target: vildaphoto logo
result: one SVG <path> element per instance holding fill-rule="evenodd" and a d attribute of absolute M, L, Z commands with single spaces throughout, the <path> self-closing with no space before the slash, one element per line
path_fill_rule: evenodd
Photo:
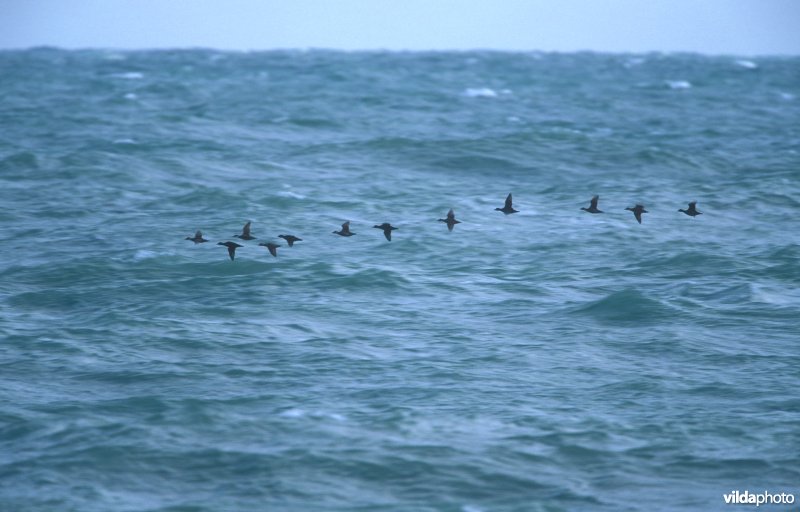
<path fill-rule="evenodd" d="M 751 493 L 748 491 L 741 492 L 738 490 L 734 490 L 727 494 L 722 494 L 726 504 L 745 504 L 758 506 L 768 504 L 794 504 L 795 500 L 795 496 L 790 493 L 776 493 L 772 494 L 765 490 L 763 493 Z"/>

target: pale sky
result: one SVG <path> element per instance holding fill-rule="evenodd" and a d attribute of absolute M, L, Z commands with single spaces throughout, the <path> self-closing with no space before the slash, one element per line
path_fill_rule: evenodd
<path fill-rule="evenodd" d="M 46 45 L 67 48 L 117 48 L 122 49 L 199 47 L 240 50 L 299 48 L 422 50 L 474 49 L 613 52 L 686 51 L 713 54 L 756 55 L 800 55 L 800 0 L 192 0 L 0 0 L 0 48 L 23 48 Z"/>

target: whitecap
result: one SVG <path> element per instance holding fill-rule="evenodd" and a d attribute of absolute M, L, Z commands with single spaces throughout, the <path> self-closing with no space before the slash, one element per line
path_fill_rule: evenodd
<path fill-rule="evenodd" d="M 691 83 L 687 81 L 683 80 L 677 80 L 673 81 L 668 81 L 666 82 L 668 86 L 672 89 L 688 89 L 692 87 Z"/>
<path fill-rule="evenodd" d="M 110 75 L 116 78 L 131 79 L 141 79 L 144 77 L 143 73 L 137 72 L 126 72 L 122 73 L 117 73 Z"/>
<path fill-rule="evenodd" d="M 290 191 L 281 191 L 276 194 L 282 197 L 287 197 L 297 199 L 305 199 L 306 196 Z"/>
<path fill-rule="evenodd" d="M 626 68 L 630 68 L 638 66 L 642 64 L 647 60 L 643 58 L 630 58 L 624 62 L 623 65 Z"/>
<path fill-rule="evenodd" d="M 790 101 L 794 100 L 795 99 L 795 95 L 791 94 L 792 93 L 780 92 L 780 96 L 783 100 Z"/>
<path fill-rule="evenodd" d="M 117 139 L 113 141 L 113 144 L 119 144 L 130 145 L 137 144 L 137 143 L 134 139 L 128 138 L 120 138 L 122 139 Z"/>
<path fill-rule="evenodd" d="M 484 88 L 468 88 L 462 92 L 463 95 L 469 97 L 497 97 L 497 92 L 490 88 Z"/>
<path fill-rule="evenodd" d="M 757 69 L 758 65 L 754 62 L 747 60 L 737 60 L 735 63 L 739 66 L 743 68 L 750 69 Z"/>
<path fill-rule="evenodd" d="M 150 250 L 140 249 L 134 254 L 133 259 L 135 261 L 139 261 L 156 257 L 158 254 L 157 252 Z"/>
<path fill-rule="evenodd" d="M 292 418 L 297 418 L 305 416 L 306 412 L 301 409 L 293 408 L 287 410 L 280 413 L 280 417 L 281 416 Z"/>
<path fill-rule="evenodd" d="M 509 122 L 512 123 L 517 123 L 521 122 L 520 118 L 516 116 L 509 116 L 505 119 Z"/>
<path fill-rule="evenodd" d="M 128 93 L 124 95 L 124 98 L 130 100 L 134 100 L 138 99 L 138 95 L 134 93 Z"/>

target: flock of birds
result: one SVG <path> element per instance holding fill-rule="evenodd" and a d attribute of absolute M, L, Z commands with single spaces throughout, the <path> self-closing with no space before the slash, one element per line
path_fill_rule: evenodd
<path fill-rule="evenodd" d="M 461 222 L 455 219 L 454 211 L 451 207 L 445 218 L 436 220 L 446 223 L 448 230 L 452 231 L 455 225 Z M 387 241 L 391 241 L 392 231 L 399 228 L 385 222 L 379 225 L 374 225 L 373 228 L 381 229 Z M 509 193 L 502 208 L 494 209 L 507 215 L 519 212 L 514 209 L 512 203 L 512 194 Z M 637 204 L 633 207 L 628 207 L 624 209 L 632 212 L 640 225 L 642 222 L 642 213 L 649 213 L 642 204 Z M 599 196 L 595 194 L 590 201 L 589 207 L 582 207 L 581 210 L 594 214 L 603 213 L 598 207 Z M 236 242 L 226 241 L 216 244 L 227 247 L 230 259 L 234 261 L 236 248 L 244 247 Z M 251 235 L 251 222 L 248 221 L 244 226 L 241 233 L 232 236 L 245 240 L 257 239 Z M 355 235 L 350 229 L 350 220 L 342 224 L 340 229 L 332 232 L 340 236 L 349 237 Z M 691 201 L 686 209 L 679 209 L 678 211 L 692 217 L 703 214 L 696 209 L 696 201 Z M 273 257 L 277 257 L 277 248 L 282 245 L 271 242 L 262 242 L 257 245 L 266 247 Z M 278 237 L 284 239 L 289 247 L 303 240 L 293 235 L 282 234 Z M 184 238 L 196 244 L 209 241 L 203 238 L 202 233 L 199 229 L 193 237 Z"/>

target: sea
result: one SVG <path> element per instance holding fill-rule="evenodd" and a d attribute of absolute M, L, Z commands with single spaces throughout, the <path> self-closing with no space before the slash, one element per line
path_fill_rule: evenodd
<path fill-rule="evenodd" d="M 107 512 L 326 511 L 396 512 L 679 511 L 733 510 L 726 495 L 760 494 L 774 501 L 767 511 L 800 508 L 800 57 L 466 51 L 440 52 L 289 50 L 234 52 L 205 49 L 128 51 L 43 48 L 0 51 L 0 506 L 2 512 Z M 386 221 L 396 227 L 389 242 L 376 226 Z M 627 208 L 639 204 L 647 210 L 640 224 Z M 511 193 L 516 214 L 497 212 Z M 459 222 L 450 232 L 443 220 L 451 208 Z M 595 194 L 602 214 L 583 212 Z M 220 242 L 239 242 L 234 261 Z M 354 237 L 334 235 L 348 220 Z M 280 243 L 275 258 L 259 243 Z M 248 221 L 254 240 L 237 238 Z M 700 216 L 680 213 L 694 200 Z M 289 248 L 279 234 L 302 238 Z M 187 241 L 199 230 L 208 243 Z"/>

